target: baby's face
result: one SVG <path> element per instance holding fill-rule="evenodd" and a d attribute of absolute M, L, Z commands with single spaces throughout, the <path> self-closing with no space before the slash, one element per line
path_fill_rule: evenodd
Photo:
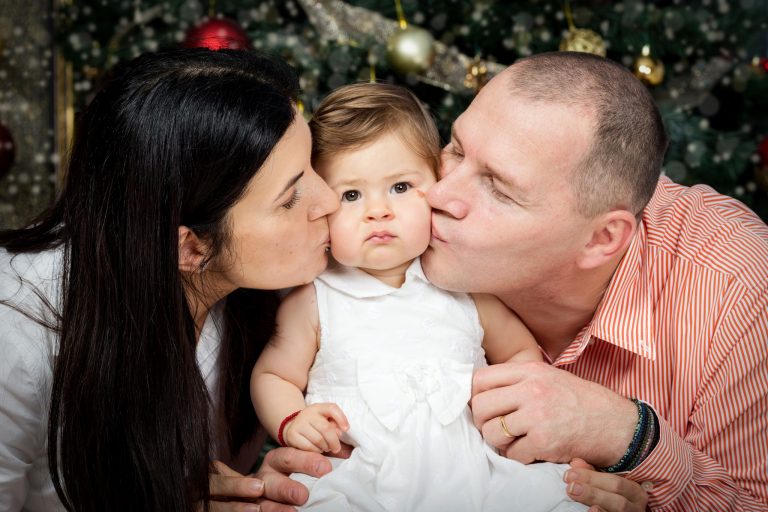
<path fill-rule="evenodd" d="M 363 148 L 349 151 L 328 158 L 318 164 L 318 171 L 341 201 L 341 207 L 329 217 L 331 251 L 335 259 L 344 265 L 358 267 L 375 274 L 383 270 L 405 270 L 410 262 L 426 250 L 431 237 L 431 210 L 425 199 L 427 189 L 436 181 L 428 162 L 419 156 L 394 132 L 383 136 Z"/>

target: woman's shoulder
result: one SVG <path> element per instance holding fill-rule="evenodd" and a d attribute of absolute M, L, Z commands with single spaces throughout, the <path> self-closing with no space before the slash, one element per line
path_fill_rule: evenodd
<path fill-rule="evenodd" d="M 13 361 L 15 367 L 33 373 L 45 372 L 49 366 L 55 350 L 56 336 L 48 326 L 55 323 L 55 315 L 52 309 L 58 307 L 58 298 L 61 258 L 61 252 L 57 250 L 34 253 L 9 254 L 5 249 L 0 248 L 0 323 L 3 327 L 0 331 L 0 351 L 7 363 Z"/>
<path fill-rule="evenodd" d="M 31 253 L 9 253 L 5 248 L 0 248 L 0 301 L 6 301 L 23 300 L 23 296 L 31 292 L 39 292 L 49 299 L 54 298 L 59 289 L 63 249 L 56 249 Z"/>

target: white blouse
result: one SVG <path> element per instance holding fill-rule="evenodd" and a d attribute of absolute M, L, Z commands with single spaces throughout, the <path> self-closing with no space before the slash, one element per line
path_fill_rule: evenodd
<path fill-rule="evenodd" d="M 51 387 L 53 359 L 58 347 L 58 339 L 52 332 L 13 308 L 0 303 L 0 510 L 7 512 L 23 511 L 44 512 L 64 510 L 57 496 L 48 470 L 47 453 L 47 418 Z M 58 307 L 60 266 L 63 251 L 56 250 L 33 254 L 10 255 L 4 249 L 0 249 L 0 300 L 7 300 L 36 315 L 51 319 L 51 313 L 46 311 L 34 289 L 38 289 L 54 307 Z M 219 321 L 222 317 L 221 304 L 208 315 L 197 348 L 197 362 L 216 410 L 218 371 L 217 363 L 220 346 Z M 223 447 L 213 447 L 218 457 L 241 471 L 255 463 L 260 442 L 251 442 L 240 453 L 236 462 L 230 461 Z M 212 417 L 219 416 L 212 411 Z"/>

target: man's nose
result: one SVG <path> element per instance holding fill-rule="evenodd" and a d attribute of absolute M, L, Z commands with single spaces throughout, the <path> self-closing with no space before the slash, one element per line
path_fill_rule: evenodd
<path fill-rule="evenodd" d="M 469 190 L 466 183 L 462 183 L 456 169 L 453 169 L 449 174 L 443 174 L 442 178 L 428 189 L 426 198 L 428 203 L 434 210 L 438 210 L 457 219 L 461 219 L 465 217 L 469 210 L 468 194 Z"/>

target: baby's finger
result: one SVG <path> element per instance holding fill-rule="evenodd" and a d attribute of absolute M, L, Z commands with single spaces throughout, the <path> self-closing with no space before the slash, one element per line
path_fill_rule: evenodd
<path fill-rule="evenodd" d="M 322 452 L 327 451 L 328 448 L 322 435 L 318 430 L 314 423 L 327 422 L 322 416 L 312 414 L 302 418 L 298 418 L 285 429 L 284 436 L 288 445 L 302 449 L 307 449 L 296 443 L 300 443 L 302 438 L 306 439 L 311 444 Z"/>
<path fill-rule="evenodd" d="M 339 437 L 336 426 L 331 428 L 323 431 L 324 440 L 328 446 L 328 452 L 335 454 L 340 452 L 341 448 L 341 443 Z"/>
<path fill-rule="evenodd" d="M 304 432 L 295 431 L 285 437 L 288 446 L 302 450 L 321 453 L 323 452 L 317 444 Z M 322 438 L 318 435 L 318 439 Z"/>
<path fill-rule="evenodd" d="M 337 404 L 333 403 L 327 403 L 329 404 L 324 404 L 324 408 L 322 410 L 328 418 L 333 420 L 343 431 L 347 431 L 349 428 L 349 423 L 345 415 L 341 409 Z"/>
<path fill-rule="evenodd" d="M 326 453 L 323 455 L 331 456 L 335 458 L 345 459 L 349 458 L 354 448 L 354 447 L 342 442 L 341 441 L 340 446 L 341 447 L 339 451 L 334 453 Z"/>
<path fill-rule="evenodd" d="M 339 427 L 331 420 L 327 419 L 324 417 L 320 417 L 312 421 L 312 425 L 323 438 L 327 446 L 327 452 L 336 453 L 340 451 L 340 445 L 339 436 L 340 438 Z"/>

